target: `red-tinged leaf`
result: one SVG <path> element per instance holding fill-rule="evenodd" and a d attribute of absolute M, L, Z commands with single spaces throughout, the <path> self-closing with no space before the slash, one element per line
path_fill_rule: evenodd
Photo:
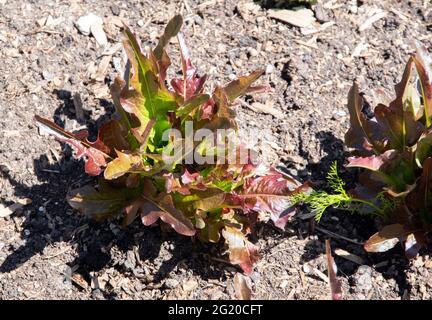
<path fill-rule="evenodd" d="M 383 132 L 389 141 L 389 148 L 396 149 L 403 151 L 406 146 L 411 146 L 416 143 L 421 133 L 422 129 L 421 123 L 416 121 L 413 108 L 410 107 L 410 99 L 407 95 L 408 91 L 412 87 L 410 82 L 413 68 L 413 62 L 411 58 L 407 64 L 401 80 L 395 87 L 396 99 L 392 101 L 388 107 L 382 104 L 379 104 L 374 111 L 376 119 L 381 126 Z"/>
<path fill-rule="evenodd" d="M 212 97 L 215 105 L 215 114 L 211 116 L 211 120 L 204 125 L 204 128 L 208 129 L 215 132 L 219 129 L 232 129 L 237 130 L 237 124 L 235 118 L 236 115 L 234 111 L 230 106 L 230 103 L 227 96 L 224 91 L 220 87 L 216 87 Z"/>
<path fill-rule="evenodd" d="M 98 140 L 102 142 L 104 146 L 108 147 L 108 151 L 111 158 L 116 156 L 115 150 L 123 151 L 124 150 L 131 150 L 132 148 L 131 144 L 129 141 L 129 134 L 128 129 L 122 126 L 121 122 L 115 120 L 111 120 L 100 127 L 98 134 Z"/>
<path fill-rule="evenodd" d="M 412 212 L 417 212 L 424 221 L 432 221 L 432 158 L 428 156 L 424 161 L 421 175 L 417 182 L 416 187 L 406 198 L 407 205 Z M 414 223 L 410 220 L 411 224 Z"/>
<path fill-rule="evenodd" d="M 171 84 L 176 93 L 183 98 L 184 102 L 193 96 L 201 93 L 202 92 L 207 76 L 201 76 L 203 77 L 198 76 L 196 68 L 192 65 L 191 61 L 191 57 L 185 41 L 184 37 L 182 33 L 178 33 L 177 37 L 179 42 L 181 57 L 183 79 L 175 78 L 171 80 Z"/>
<path fill-rule="evenodd" d="M 52 135 L 59 141 L 67 143 L 73 147 L 76 152 L 75 157 L 78 159 L 85 158 L 85 170 L 89 175 L 96 176 L 102 172 L 102 168 L 106 165 L 106 158 L 110 157 L 105 153 L 108 149 L 99 139 L 95 142 L 90 142 L 87 140 L 88 132 L 83 131 L 73 134 L 66 131 L 53 122 L 38 116 L 35 116 L 35 121 L 41 132 L 44 132 Z"/>
<path fill-rule="evenodd" d="M 195 229 L 190 219 L 189 219 L 179 210 L 174 207 L 173 201 L 171 195 L 161 195 L 155 199 L 144 197 L 148 204 L 141 208 L 141 218 L 144 225 L 148 226 L 153 224 L 159 219 L 171 226 L 174 230 L 180 234 L 187 236 L 191 236 L 195 235 Z"/>
<path fill-rule="evenodd" d="M 247 240 L 245 235 L 239 230 L 235 228 L 226 226 L 222 231 L 222 234 L 225 240 L 228 247 L 229 259 L 232 264 L 238 264 L 243 270 L 246 274 L 252 273 L 253 269 L 253 265 L 260 259 L 258 247 L 254 245 Z"/>
<path fill-rule="evenodd" d="M 168 45 L 171 38 L 176 36 L 180 29 L 183 23 L 183 19 L 181 15 L 176 15 L 170 20 L 165 29 L 163 34 L 160 38 L 157 46 L 153 51 L 153 55 L 156 60 L 159 70 L 159 80 L 162 84 L 166 78 L 166 73 L 168 68 L 171 64 L 170 58 L 164 48 Z"/>
<path fill-rule="evenodd" d="M 117 158 L 109 162 L 104 172 L 105 179 L 110 180 L 116 179 L 127 173 L 131 171 L 138 170 L 139 167 L 142 166 L 142 160 L 141 156 L 132 154 L 126 154 L 116 150 Z"/>
<path fill-rule="evenodd" d="M 333 257 L 331 251 L 330 241 L 326 238 L 325 243 L 326 248 L 327 266 L 329 282 L 332 300 L 341 300 L 342 298 L 342 288 L 340 280 L 337 277 L 337 267 Z"/>
<path fill-rule="evenodd" d="M 244 209 L 264 213 L 267 218 L 271 218 L 277 225 L 279 227 L 284 227 L 289 218 L 292 214 L 290 196 L 299 192 L 307 192 L 311 190 L 309 184 L 301 184 L 293 178 L 283 175 L 273 169 L 268 169 L 268 171 L 261 175 L 251 177 L 246 179 L 242 191 L 236 197 L 241 203 Z"/>
<path fill-rule="evenodd" d="M 368 239 L 364 245 L 365 250 L 368 252 L 385 252 L 393 248 L 400 240 L 405 238 L 409 232 L 406 231 L 403 225 L 399 224 L 392 224 L 386 226 L 381 230 Z"/>
<path fill-rule="evenodd" d="M 153 51 L 154 55 L 155 55 L 156 59 L 160 60 L 162 57 L 164 49 L 169 43 L 169 42 L 173 36 L 174 38 L 178 33 L 183 23 L 183 19 L 181 15 L 176 15 L 170 20 L 165 28 L 164 32 L 160 38 L 158 43 L 156 47 Z"/>
<path fill-rule="evenodd" d="M 361 157 L 349 157 L 347 167 L 358 167 L 363 168 L 374 171 L 379 171 L 387 163 L 396 157 L 397 153 L 395 150 L 389 150 L 377 156 Z"/>
<path fill-rule="evenodd" d="M 426 127 L 429 127 L 431 123 L 430 119 L 432 115 L 432 60 L 427 50 L 423 45 L 416 41 L 416 49 L 417 51 L 415 57 L 412 58 L 415 64 L 418 75 L 419 75 L 422 92 L 424 106 L 424 110 L 426 121 Z"/>
<path fill-rule="evenodd" d="M 261 86 L 250 86 L 247 90 L 246 88 L 245 94 L 260 93 L 268 93 L 273 92 L 273 89 L 269 86 L 263 85 L 259 85 Z"/>
<path fill-rule="evenodd" d="M 234 277 L 233 284 L 235 292 L 235 295 L 238 300 L 251 300 L 252 294 L 250 279 L 242 274 L 240 273 L 236 273 Z"/>
<path fill-rule="evenodd" d="M 216 114 L 217 110 L 216 104 L 214 100 L 215 99 L 210 99 L 201 107 L 200 114 L 200 119 L 205 120 L 211 120 L 214 115 Z"/>
<path fill-rule="evenodd" d="M 128 90 L 124 81 L 118 77 L 116 77 L 113 83 L 110 88 L 111 95 L 116 111 L 116 115 L 115 113 L 114 119 L 119 121 L 119 126 L 126 129 L 126 130 L 130 130 L 133 126 L 131 122 L 132 120 L 125 111 L 123 106 L 121 102 L 121 96 L 123 92 Z M 128 131 L 128 136 L 127 138 L 132 148 L 134 148 L 137 146 L 133 143 L 135 142 L 130 133 Z M 116 149 L 121 150 L 120 147 Z"/>
<path fill-rule="evenodd" d="M 241 96 L 250 90 L 251 85 L 265 72 L 262 70 L 253 71 L 250 75 L 246 76 L 239 77 L 239 78 L 229 83 L 223 88 L 222 89 L 225 93 L 226 94 L 229 101 L 232 102 L 237 98 Z"/>
<path fill-rule="evenodd" d="M 373 150 L 379 151 L 383 149 L 382 142 L 384 138 L 381 134 L 379 126 L 376 122 L 368 119 L 362 112 L 363 100 L 359 93 L 358 84 L 354 83 L 348 95 L 348 107 L 350 115 L 350 127 L 345 136 L 345 142 L 348 147 L 354 148 L 357 153 L 362 156 L 366 156 L 371 155 Z"/>
<path fill-rule="evenodd" d="M 128 189 L 121 189 L 111 188 L 105 185 L 100 185 L 99 191 L 90 186 L 85 186 L 81 188 L 70 191 L 67 196 L 67 200 L 70 206 L 75 209 L 88 216 L 97 220 L 108 218 L 118 215 L 132 197 L 136 194 L 136 190 Z"/>

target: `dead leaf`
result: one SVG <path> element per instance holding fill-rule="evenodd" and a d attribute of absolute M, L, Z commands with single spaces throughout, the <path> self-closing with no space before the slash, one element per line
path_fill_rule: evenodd
<path fill-rule="evenodd" d="M 104 31 L 103 27 L 101 23 L 95 23 L 90 26 L 90 30 L 98 45 L 103 47 L 107 45 L 108 42 L 107 37 Z"/>
<path fill-rule="evenodd" d="M 252 110 L 259 113 L 269 114 L 274 116 L 275 118 L 282 119 L 285 115 L 279 110 L 274 107 L 274 103 L 272 100 L 268 99 L 265 104 L 264 104 L 257 102 L 252 103 L 251 105 L 247 104 L 248 107 Z"/>
<path fill-rule="evenodd" d="M 358 30 L 361 32 L 371 27 L 374 23 L 383 18 L 387 16 L 387 12 L 379 10 L 381 11 L 379 11 L 368 18 L 360 25 Z"/>
<path fill-rule="evenodd" d="M 0 205 L 0 218 L 2 218 L 6 217 L 10 215 L 24 206 L 29 204 L 32 203 L 32 200 L 28 198 L 25 198 L 17 200 L 17 202 L 7 207 Z"/>
<path fill-rule="evenodd" d="M 233 283 L 235 291 L 235 295 L 238 300 L 251 300 L 252 292 L 251 288 L 250 279 L 242 274 L 240 273 L 236 273 L 234 277 L 234 279 Z"/>
<path fill-rule="evenodd" d="M 363 265 L 364 263 L 363 259 L 360 257 L 356 255 L 350 253 L 342 249 L 335 249 L 334 252 L 336 255 L 350 261 L 355 263 L 359 265 Z"/>
<path fill-rule="evenodd" d="M 311 27 L 316 21 L 313 11 L 309 9 L 304 8 L 299 10 L 268 10 L 268 17 L 276 19 L 301 28 Z"/>
<path fill-rule="evenodd" d="M 189 292 L 194 290 L 194 289 L 198 287 L 198 282 L 195 280 L 192 279 L 185 282 L 182 287 L 185 292 Z"/>
<path fill-rule="evenodd" d="M 337 277 L 337 267 L 331 252 L 330 240 L 326 239 L 325 242 L 326 250 L 327 264 L 329 284 L 331 293 L 331 296 L 333 300 L 341 300 L 342 298 L 342 289 L 340 280 Z"/>

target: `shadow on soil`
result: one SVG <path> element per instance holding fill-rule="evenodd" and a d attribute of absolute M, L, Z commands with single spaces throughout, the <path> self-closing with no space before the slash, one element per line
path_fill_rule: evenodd
<path fill-rule="evenodd" d="M 309 4 L 305 3 L 307 1 L 302 0 L 294 1 L 296 0 L 291 1 L 283 0 L 255 0 L 253 1 L 262 7 L 262 8 L 267 9 L 291 9 L 297 7 L 310 7 L 311 4 L 313 4 L 314 3 Z M 315 2 L 313 1 L 308 1 L 311 2 Z"/>
<path fill-rule="evenodd" d="M 26 243 L 12 252 L 0 266 L 0 272 L 5 273 L 16 269 L 37 254 L 43 254 L 46 248 L 58 242 L 68 242 L 76 248 L 76 259 L 67 265 L 90 282 L 90 272 L 96 272 L 106 267 L 114 267 L 120 271 L 143 279 L 148 283 L 158 283 L 164 280 L 180 263 L 205 279 L 219 279 L 225 277 L 220 263 L 211 259 L 218 253 L 219 247 L 193 242 L 192 238 L 184 237 L 172 232 L 164 232 L 159 228 L 143 228 L 140 221 L 136 221 L 126 229 L 121 229 L 121 220 L 107 221 L 99 223 L 77 214 L 69 207 L 65 199 L 68 191 L 86 184 L 95 184 L 95 180 L 84 174 L 83 163 L 72 158 L 72 151 L 67 145 L 63 145 L 63 156 L 55 163 L 50 163 L 46 155 L 34 160 L 35 174 L 41 184 L 29 186 L 19 182 L 8 172 L 0 171 L 0 175 L 13 186 L 15 197 L 32 198 L 32 203 L 24 208 L 26 218 L 21 226 L 23 231 L 21 236 Z M 62 102 L 55 112 L 54 121 L 64 127 L 67 118 L 75 122 L 74 113 L 70 110 L 73 104 L 70 92 L 61 91 L 57 93 Z M 89 114 L 85 113 L 91 136 L 101 120 L 93 121 L 88 120 Z M 106 298 L 116 298 L 108 292 L 103 292 Z M 151 266 L 153 270 L 148 271 L 147 266 Z M 108 109 L 113 107 L 107 103 Z M 160 250 L 164 246 L 165 250 Z"/>
<path fill-rule="evenodd" d="M 324 239 L 331 238 L 332 249 L 341 248 L 362 258 L 364 265 L 370 266 L 383 275 L 385 279 L 393 278 L 398 286 L 398 292 L 401 297 L 405 295 L 406 290 L 410 291 L 410 286 L 407 280 L 406 273 L 409 264 L 401 249 L 395 249 L 390 252 L 379 254 L 369 254 L 364 250 L 362 245 L 352 243 L 338 236 L 350 239 L 359 239 L 362 243 L 377 231 L 374 219 L 358 215 L 348 215 L 345 211 L 330 209 L 323 217 L 318 225 L 312 218 L 302 222 L 304 233 L 315 233 L 319 236 L 319 240 L 311 240 L 306 245 L 305 252 L 301 258 L 302 263 L 313 260 L 325 253 Z M 336 161 L 342 178 L 347 184 L 348 189 L 354 186 L 357 174 L 357 170 L 346 170 L 343 166 L 348 155 L 343 149 L 343 141 L 337 138 L 330 132 L 320 132 L 315 135 L 320 142 L 321 151 L 324 155 L 318 164 L 308 164 L 305 170 L 299 173 L 303 177 L 318 182 L 316 187 L 331 192 L 326 181 L 326 176 L 332 163 Z M 359 266 L 355 263 L 334 255 L 340 273 L 352 280 Z M 306 159 L 311 157 L 300 140 L 299 148 L 300 155 Z M 374 266 L 385 261 L 389 263 L 376 269 Z M 328 232 L 334 233 L 331 237 Z"/>

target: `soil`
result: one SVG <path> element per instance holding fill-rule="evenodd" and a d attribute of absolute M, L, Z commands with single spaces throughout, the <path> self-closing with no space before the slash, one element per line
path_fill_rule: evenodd
<path fill-rule="evenodd" d="M 92 37 L 81 34 L 73 24 L 79 17 L 91 12 L 103 18 L 110 49 L 122 40 L 118 21 L 121 17 L 139 34 L 144 46 L 154 45 L 165 24 L 175 12 L 182 12 L 186 21 L 183 28 L 196 66 L 209 75 L 211 86 L 262 67 L 267 71 L 261 82 L 270 84 L 274 92 L 242 98 L 237 108 L 238 120 L 243 135 L 254 141 L 264 159 L 304 181 L 309 179 L 324 187 L 325 174 L 333 161 L 344 162 L 343 136 L 348 127 L 347 92 L 355 78 L 366 95 L 381 86 L 389 91 L 398 80 L 412 48 L 411 41 L 416 39 L 431 47 L 431 6 L 428 0 L 372 1 L 322 0 L 318 9 L 312 6 L 322 28 L 311 34 L 306 34 L 296 27 L 268 17 L 272 1 L 260 2 L 223 0 L 197 1 L 132 0 L 128 1 L 62 0 L 0 0 L 0 204 L 9 205 L 23 198 L 31 199 L 32 203 L 0 221 L 0 299 L 234 299 L 233 278 L 239 269 L 226 263 L 221 246 L 207 245 L 159 228 L 144 228 L 138 221 L 123 231 L 117 220 L 97 223 L 77 214 L 65 203 L 65 194 L 69 189 L 95 181 L 84 174 L 82 162 L 72 159 L 70 149 L 50 138 L 39 136 L 32 115 L 38 114 L 54 120 L 70 131 L 88 127 L 92 133 L 114 111 L 107 89 L 117 73 L 122 50 L 113 51 L 108 67 L 97 78 L 92 74 L 107 52 Z M 328 212 L 319 224 L 314 224 L 306 209 L 283 232 L 270 225 L 259 225 L 254 238 L 261 248 L 262 258 L 257 264 L 251 278 L 254 299 L 329 299 L 329 290 L 325 281 L 326 267 L 324 240 L 330 237 L 333 249 L 342 249 L 362 259 L 356 263 L 335 254 L 338 273 L 343 285 L 344 299 L 431 299 L 432 263 L 427 252 L 408 262 L 399 247 L 386 254 L 367 254 L 361 244 L 377 230 L 373 219 L 334 211 Z M 363 31 L 359 31 L 359 25 L 377 8 L 388 14 Z M 82 101 L 84 114 L 76 114 L 73 99 L 78 93 Z M 258 112 L 253 107 L 258 102 L 272 109 L 271 113 Z M 354 173 L 342 170 L 342 175 L 349 180 Z M 179 61 L 174 61 L 173 71 L 179 71 Z M 177 48 L 174 42 L 170 50 L 175 53 Z"/>

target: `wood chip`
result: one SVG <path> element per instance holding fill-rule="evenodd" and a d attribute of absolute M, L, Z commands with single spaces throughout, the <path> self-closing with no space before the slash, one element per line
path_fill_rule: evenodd
<path fill-rule="evenodd" d="M 95 23 L 91 25 L 90 30 L 95 39 L 98 44 L 98 45 L 103 47 L 107 45 L 108 42 L 107 37 L 103 29 L 103 28 L 102 24 L 98 23 Z"/>
<path fill-rule="evenodd" d="M 385 11 L 378 11 L 378 12 L 374 14 L 370 17 L 365 20 L 359 27 L 358 30 L 361 32 L 371 27 L 374 23 L 387 16 L 387 12 Z"/>
<path fill-rule="evenodd" d="M 274 107 L 274 103 L 272 100 L 268 99 L 265 104 L 259 103 L 260 102 L 255 102 L 251 104 L 245 104 L 248 108 L 255 112 L 260 113 L 268 114 L 272 115 L 276 118 L 280 119 L 284 118 L 284 114 L 279 110 Z"/>
<path fill-rule="evenodd" d="M 28 198 L 25 198 L 17 200 L 17 202 L 7 207 L 5 207 L 2 205 L 0 205 L 0 218 L 2 218 L 6 217 L 10 215 L 16 211 L 20 209 L 24 206 L 29 204 L 32 203 L 32 200 Z"/>
<path fill-rule="evenodd" d="M 302 28 L 311 27 L 316 21 L 313 11 L 309 9 L 304 8 L 299 10 L 268 10 L 268 17 L 272 18 L 288 23 L 288 24 Z"/>
<path fill-rule="evenodd" d="M 355 263 L 359 265 L 363 265 L 364 263 L 363 259 L 360 257 L 356 255 L 350 253 L 342 249 L 335 249 L 334 252 L 336 255 L 340 257 Z"/>
<path fill-rule="evenodd" d="M 329 283 L 329 279 L 327 275 L 326 275 L 322 272 L 316 268 L 313 268 L 313 270 L 315 274 L 316 275 L 322 280 L 327 283 Z"/>
<path fill-rule="evenodd" d="M 238 300 L 250 300 L 252 295 L 251 285 L 250 283 L 250 279 L 240 273 L 235 274 L 233 283 L 235 291 L 235 295 Z"/>
<path fill-rule="evenodd" d="M 192 279 L 185 282 L 182 287 L 184 291 L 188 292 L 192 291 L 196 288 L 198 287 L 198 282 L 195 280 Z"/>
<path fill-rule="evenodd" d="M 105 57 L 104 55 L 96 70 L 93 70 L 93 73 L 91 74 L 91 78 L 95 80 L 100 82 L 104 82 L 105 76 L 111 60 L 111 56 L 110 55 L 106 55 Z"/>

